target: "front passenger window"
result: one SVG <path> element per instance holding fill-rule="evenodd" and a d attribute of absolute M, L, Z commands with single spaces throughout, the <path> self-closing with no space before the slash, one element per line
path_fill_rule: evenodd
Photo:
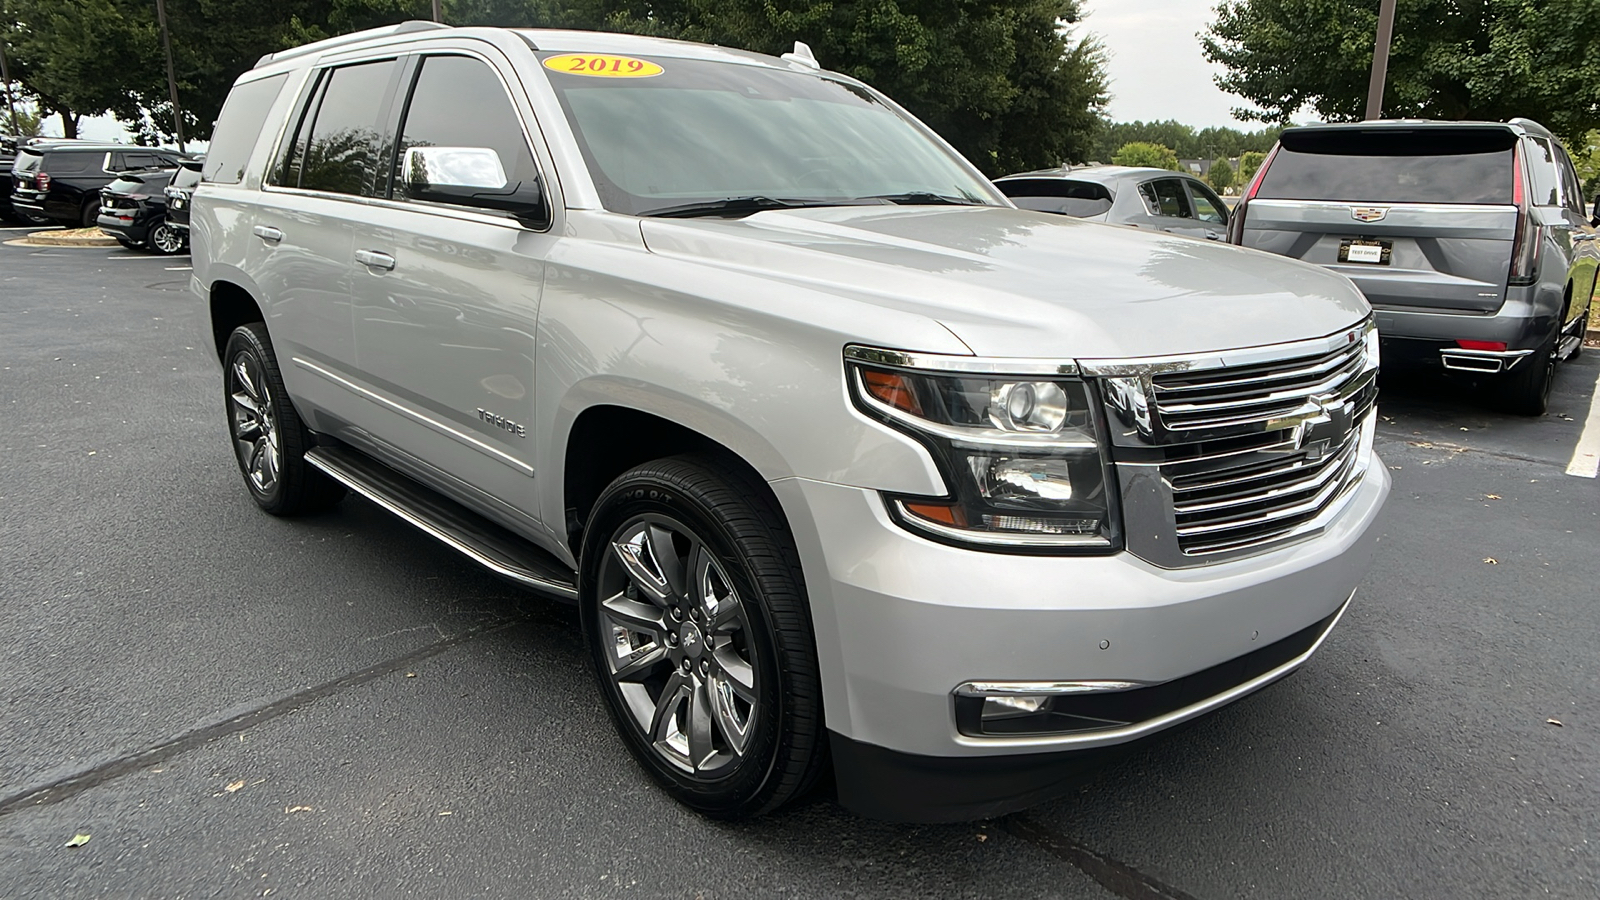
<path fill-rule="evenodd" d="M 395 199 L 406 199 L 398 166 L 403 164 L 408 149 L 419 147 L 447 147 L 495 150 L 510 190 L 518 184 L 530 189 L 537 184 L 538 171 L 521 124 L 521 119 L 498 75 L 482 60 L 461 56 L 432 56 L 422 62 L 401 129 L 394 193 Z"/>

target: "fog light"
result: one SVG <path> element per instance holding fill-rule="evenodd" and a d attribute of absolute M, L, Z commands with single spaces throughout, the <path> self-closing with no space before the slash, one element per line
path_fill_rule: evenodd
<path fill-rule="evenodd" d="M 1000 696 L 985 698 L 983 714 L 985 719 L 997 716 L 1008 716 L 1020 713 L 1027 714 L 1038 712 L 1045 704 L 1048 698 L 1043 696 Z"/>

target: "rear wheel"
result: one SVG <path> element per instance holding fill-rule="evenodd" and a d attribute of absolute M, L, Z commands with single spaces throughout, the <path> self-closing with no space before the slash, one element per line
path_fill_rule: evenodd
<path fill-rule="evenodd" d="M 764 483 L 720 457 L 692 456 L 650 462 L 621 475 L 599 498 L 584 536 L 579 608 L 598 678 L 616 727 L 633 755 L 677 800 L 706 815 L 730 819 L 754 816 L 776 809 L 805 791 L 815 781 L 825 756 L 818 666 L 798 556 L 781 515 Z"/>
<path fill-rule="evenodd" d="M 164 220 L 157 223 L 151 228 L 147 243 L 154 252 L 160 255 L 172 255 L 180 252 L 186 247 L 186 238 L 184 234 Z"/>
<path fill-rule="evenodd" d="M 1496 394 L 1497 404 L 1507 412 L 1527 416 L 1540 416 L 1546 414 L 1557 361 L 1556 346 L 1561 332 L 1558 328 L 1539 348 L 1516 364 L 1510 373 L 1502 376 Z"/>
<path fill-rule="evenodd" d="M 289 400 L 264 324 L 249 323 L 233 330 L 224 353 L 225 393 L 232 444 L 247 487 L 257 504 L 272 515 L 289 516 L 321 511 L 342 499 L 345 488 L 305 461 L 304 454 L 312 445 L 312 437 Z"/>
<path fill-rule="evenodd" d="M 96 227 L 100 206 L 98 199 L 94 199 L 86 202 L 82 208 L 80 215 L 80 223 L 83 228 Z"/>

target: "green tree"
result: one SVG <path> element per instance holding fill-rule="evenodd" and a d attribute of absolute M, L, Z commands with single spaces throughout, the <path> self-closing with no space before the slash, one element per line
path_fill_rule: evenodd
<path fill-rule="evenodd" d="M 1112 163 L 1121 166 L 1150 167 L 1177 171 L 1179 167 L 1179 158 L 1173 149 L 1159 144 L 1144 142 L 1131 142 L 1122 146 L 1112 157 Z"/>
<path fill-rule="evenodd" d="M 772 54 L 788 51 L 795 40 L 807 41 L 823 66 L 859 78 L 884 91 L 930 125 L 984 171 L 991 175 L 1087 159 L 1107 99 L 1104 51 L 1093 36 L 1076 36 L 1072 28 L 1083 20 L 1079 0 L 841 0 L 821 4 L 793 0 L 587 0 L 596 4 L 589 13 L 607 28 L 709 42 Z"/>
<path fill-rule="evenodd" d="M 1211 186 L 1220 193 L 1225 192 L 1234 185 L 1235 179 L 1233 167 L 1227 158 L 1219 158 L 1214 160 L 1208 172 L 1207 179 Z"/>
<path fill-rule="evenodd" d="M 1226 127 L 1210 127 L 1198 130 L 1174 120 L 1157 122 L 1141 122 L 1107 123 L 1098 134 L 1089 158 L 1101 161 L 1109 160 L 1120 147 L 1131 142 L 1143 142 L 1159 144 L 1172 148 L 1180 158 L 1201 159 L 1221 156 L 1231 158 L 1251 150 L 1264 151 L 1274 143 L 1281 128 L 1273 125 L 1253 132 Z"/>
<path fill-rule="evenodd" d="M 1574 143 L 1568 147 L 1573 162 L 1582 183 L 1585 198 L 1591 206 L 1600 190 L 1600 129 L 1589 131 L 1581 141 Z"/>
<path fill-rule="evenodd" d="M 1237 178 L 1240 187 L 1246 186 L 1255 175 L 1260 166 L 1265 160 L 1266 156 L 1265 152 L 1251 150 L 1240 154 Z"/>
<path fill-rule="evenodd" d="M 1600 4 L 1590 0 L 1403 0 L 1398 4 L 1383 109 L 1385 117 L 1505 120 L 1519 115 L 1534 118 L 1571 141 L 1600 125 L 1596 85 L 1600 83 Z M 1234 111 L 1240 119 L 1284 123 L 1306 106 L 1328 121 L 1358 120 L 1364 112 L 1379 4 L 1368 0 L 1221 0 L 1201 42 L 1206 58 L 1227 68 L 1216 83 L 1255 105 Z"/>

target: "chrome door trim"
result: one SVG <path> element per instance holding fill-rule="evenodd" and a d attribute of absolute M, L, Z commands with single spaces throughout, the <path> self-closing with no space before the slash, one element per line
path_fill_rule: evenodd
<path fill-rule="evenodd" d="M 534 467 L 468 434 L 401 403 L 359 385 L 315 363 L 300 357 L 293 357 L 292 361 L 296 366 L 318 375 L 360 396 L 404 415 L 422 424 L 530 477 L 535 475 Z"/>

